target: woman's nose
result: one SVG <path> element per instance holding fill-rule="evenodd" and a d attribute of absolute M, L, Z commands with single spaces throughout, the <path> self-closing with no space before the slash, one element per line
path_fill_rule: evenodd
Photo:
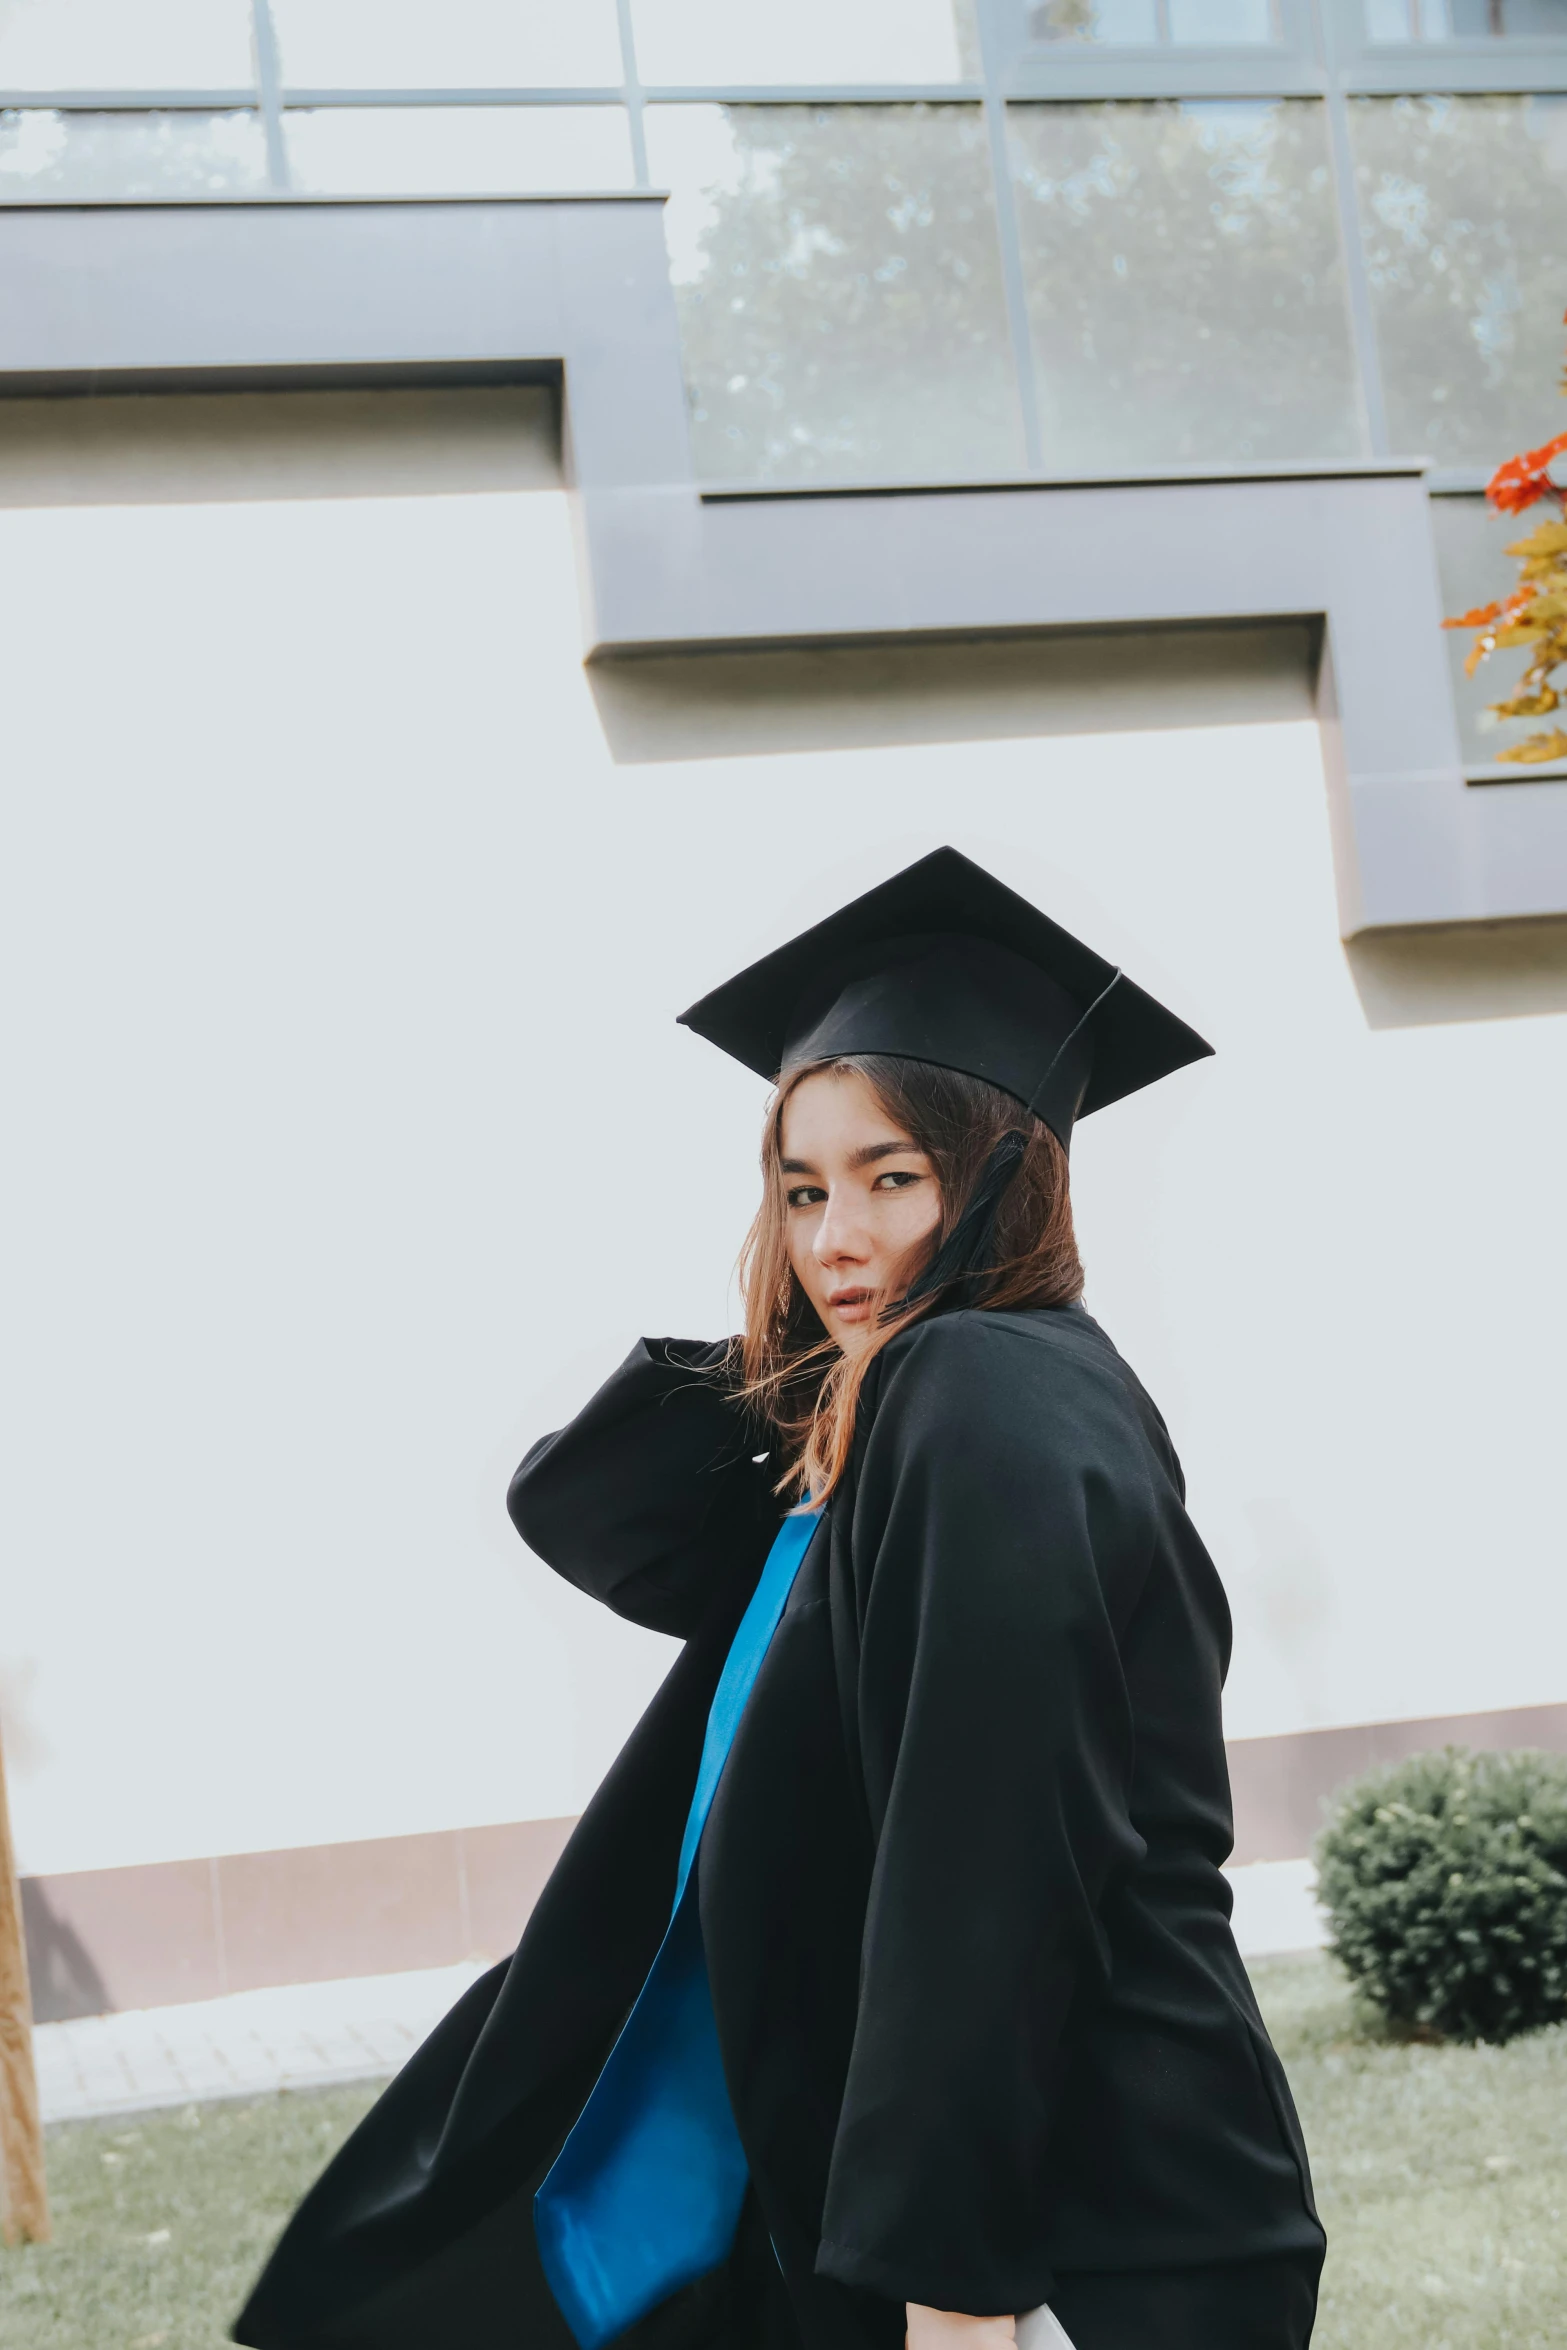
<path fill-rule="evenodd" d="M 863 1261 L 867 1253 L 866 1238 L 862 1221 L 856 1213 L 853 1201 L 830 1192 L 813 1241 L 814 1252 L 820 1262 Z"/>

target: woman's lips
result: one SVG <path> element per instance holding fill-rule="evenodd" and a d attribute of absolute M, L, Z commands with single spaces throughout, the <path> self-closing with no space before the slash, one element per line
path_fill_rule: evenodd
<path fill-rule="evenodd" d="M 853 1287 L 830 1293 L 828 1300 L 829 1309 L 839 1319 L 849 1321 L 862 1321 L 868 1317 L 874 1302 L 874 1291 L 863 1287 Z"/>

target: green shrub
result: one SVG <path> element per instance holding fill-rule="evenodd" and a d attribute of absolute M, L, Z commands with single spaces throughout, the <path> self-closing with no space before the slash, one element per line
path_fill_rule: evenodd
<path fill-rule="evenodd" d="M 1463 2041 L 1505 2041 L 1522 2032 L 1567 2019 L 1567 1757 L 1539 1753 L 1479 1754 L 1451 1747 L 1368 1775 L 1343 1790 L 1317 1846 L 1318 1897 L 1331 1922 L 1333 1947 L 1355 1983 L 1392 2023 Z"/>

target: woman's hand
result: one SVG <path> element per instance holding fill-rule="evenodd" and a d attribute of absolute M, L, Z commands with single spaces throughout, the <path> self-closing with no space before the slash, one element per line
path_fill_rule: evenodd
<path fill-rule="evenodd" d="M 906 2304 L 906 2350 L 1011 2350 L 1015 2342 L 1015 2320 L 1013 2316 L 978 2317 L 911 2304 Z"/>

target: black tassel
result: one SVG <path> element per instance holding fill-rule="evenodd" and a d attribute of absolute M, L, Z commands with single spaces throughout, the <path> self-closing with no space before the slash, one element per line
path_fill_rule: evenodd
<path fill-rule="evenodd" d="M 952 1232 L 903 1297 L 883 1310 L 883 1319 L 894 1319 L 938 1292 L 954 1288 L 953 1303 L 962 1303 L 962 1288 L 977 1275 L 989 1269 L 993 1260 L 996 1221 L 1002 1201 L 1028 1148 L 1028 1138 L 1016 1129 L 1007 1131 L 992 1148 L 970 1198 Z"/>

